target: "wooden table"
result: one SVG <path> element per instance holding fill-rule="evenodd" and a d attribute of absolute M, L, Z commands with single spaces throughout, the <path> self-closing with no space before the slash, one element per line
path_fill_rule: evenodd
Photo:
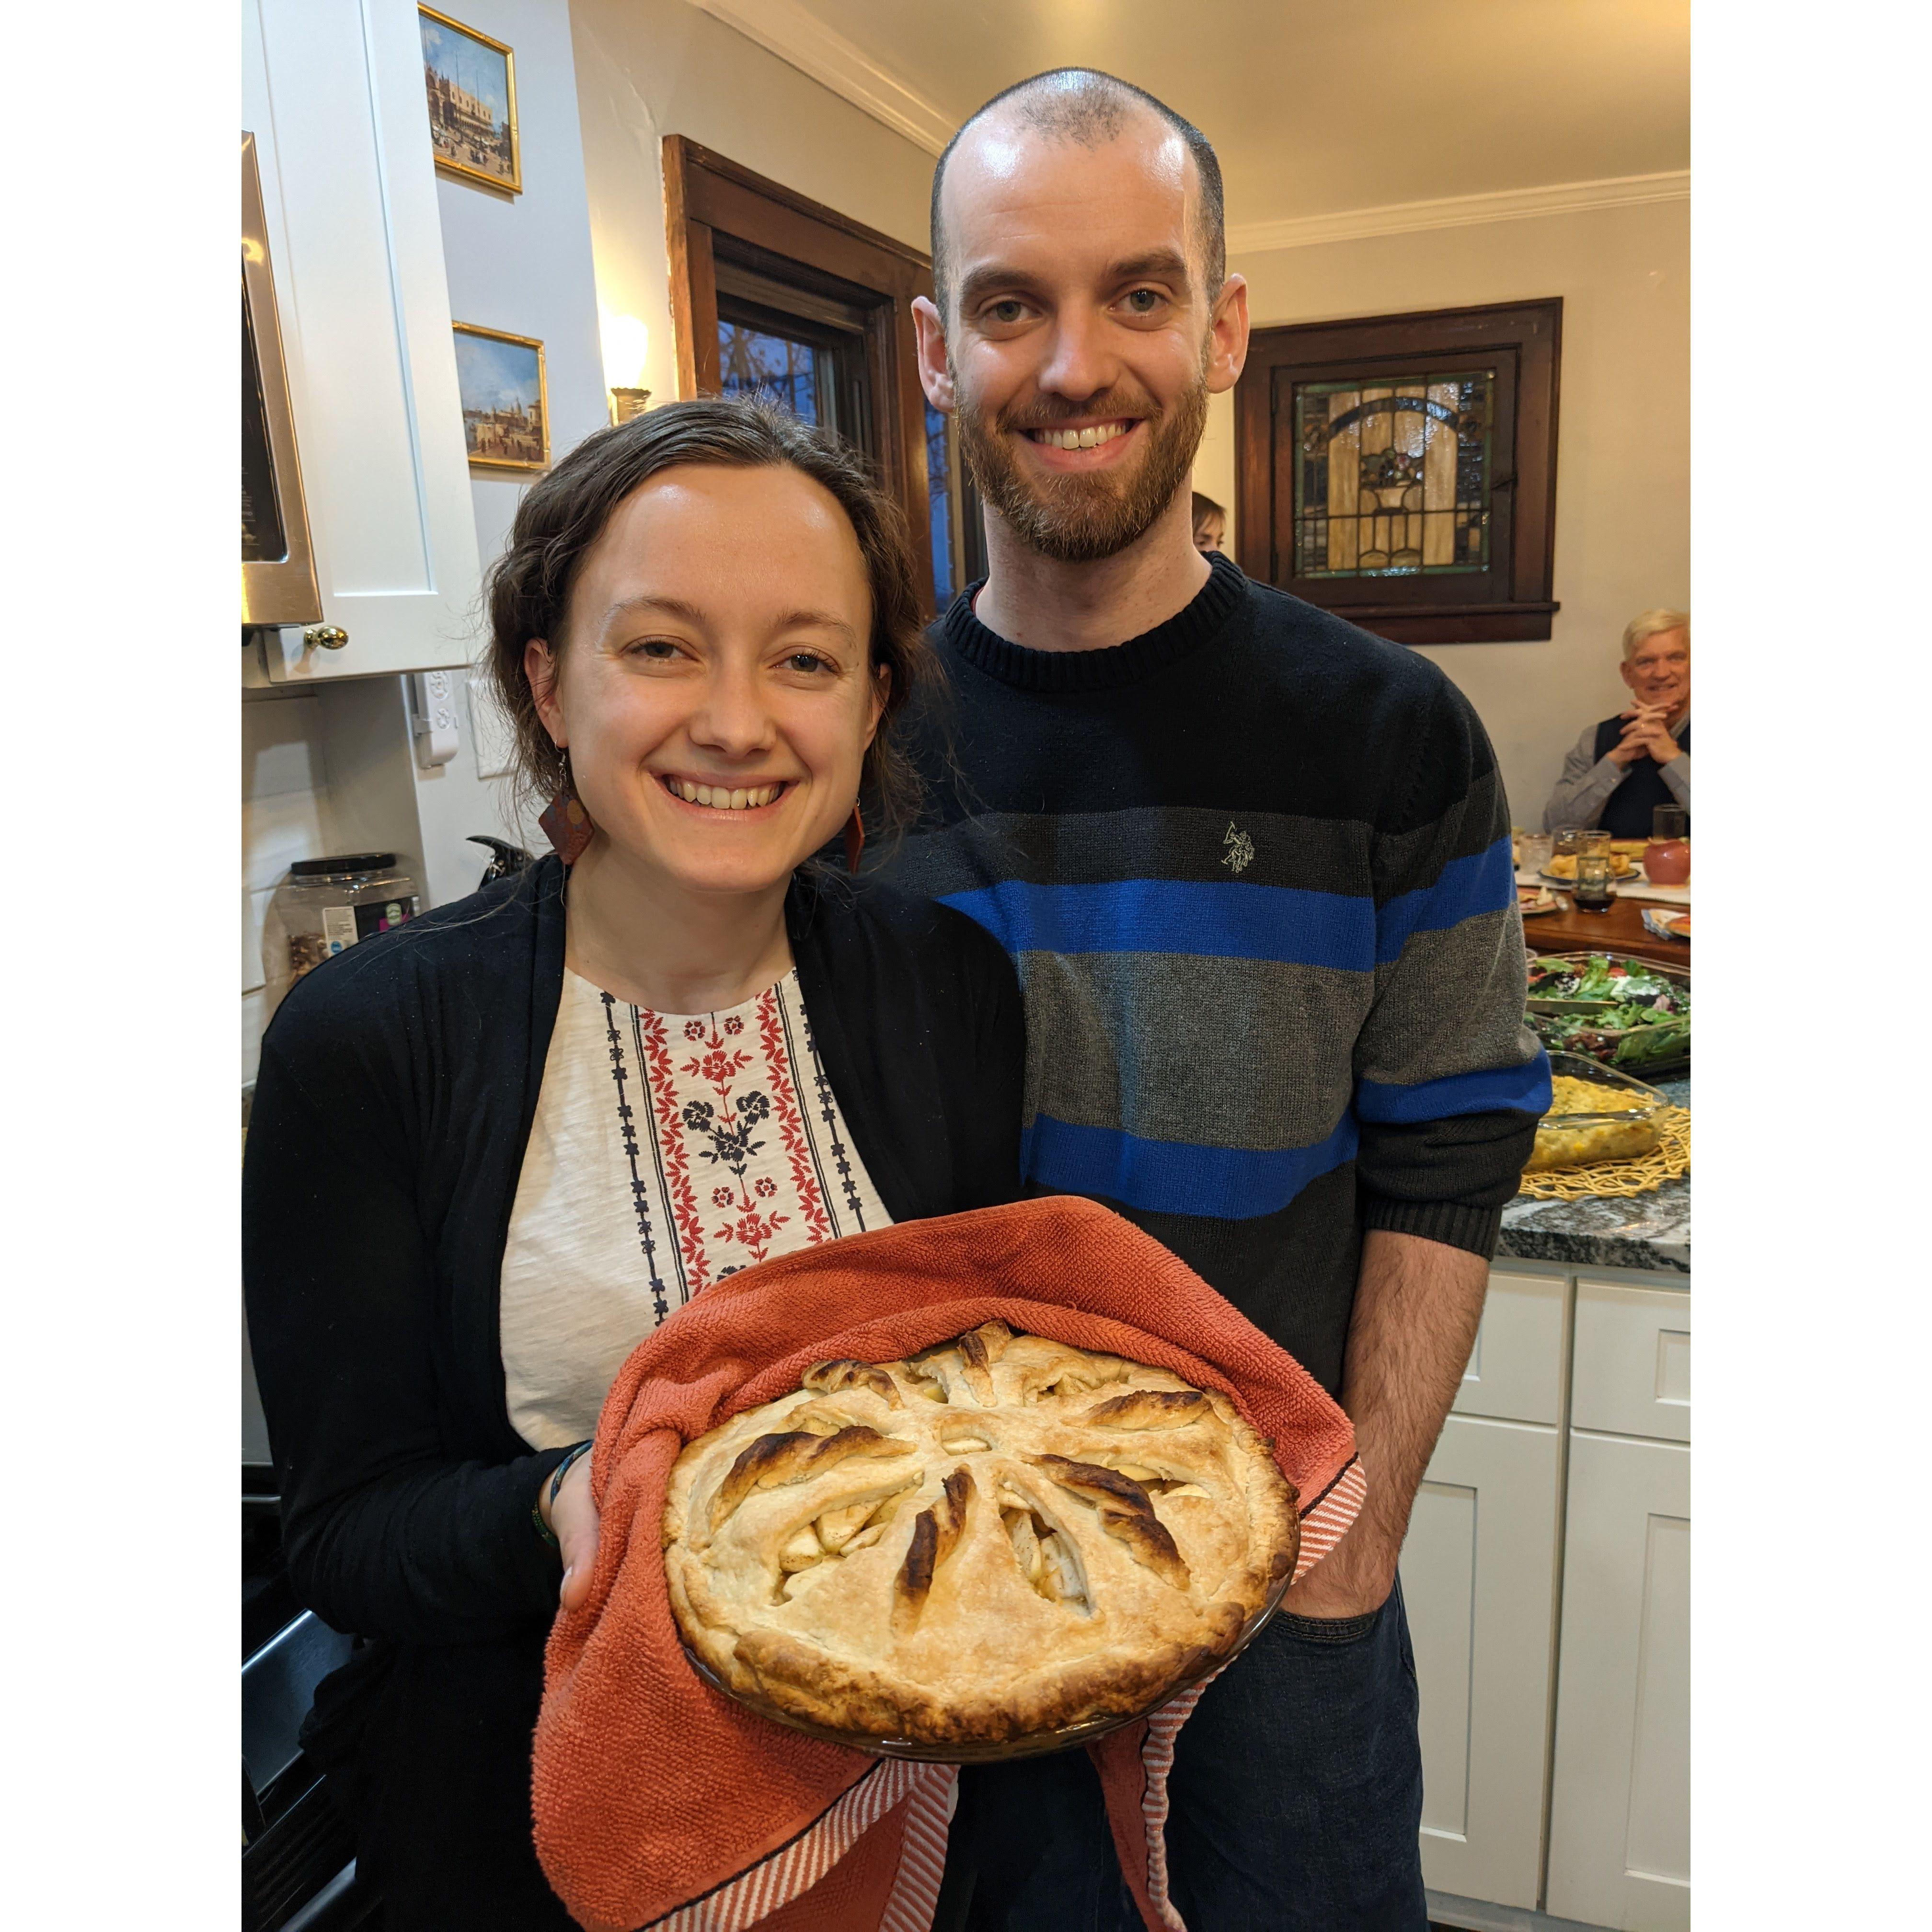
<path fill-rule="evenodd" d="M 1655 937 L 1642 925 L 1642 908 L 1648 902 L 1619 896 L 1606 911 L 1595 914 L 1577 909 L 1570 895 L 1559 890 L 1556 894 L 1564 909 L 1523 919 L 1526 941 L 1540 953 L 1567 952 L 1588 950 L 1620 953 L 1687 968 L 1690 962 L 1690 942 Z"/>

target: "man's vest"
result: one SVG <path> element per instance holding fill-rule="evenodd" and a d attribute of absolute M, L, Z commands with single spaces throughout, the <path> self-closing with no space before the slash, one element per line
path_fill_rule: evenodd
<path fill-rule="evenodd" d="M 1661 776 L 1661 767 L 1646 753 L 1627 766 L 1627 774 L 1597 814 L 1599 827 L 1621 838 L 1648 838 L 1652 830 L 1652 808 L 1658 805 L 1677 805 L 1679 802 Z M 1620 716 L 1606 719 L 1597 728 L 1594 754 L 1599 761 L 1620 741 L 1625 719 Z M 1682 730 L 1672 735 L 1681 751 L 1688 754 L 1690 749 L 1690 723 L 1687 719 Z"/>

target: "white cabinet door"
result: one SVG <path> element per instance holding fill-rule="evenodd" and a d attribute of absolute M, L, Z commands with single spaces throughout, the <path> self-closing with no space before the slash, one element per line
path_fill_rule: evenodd
<path fill-rule="evenodd" d="M 298 628 L 270 634 L 268 675 L 278 682 L 354 676 L 452 665 L 467 661 L 479 565 L 452 341 L 416 7 L 412 0 L 245 0 L 243 125 L 256 134 L 271 256 L 325 620 L 348 634 L 338 650 L 307 647 Z"/>
<path fill-rule="evenodd" d="M 1690 1450 L 1678 1444 L 1602 1436 L 1579 1430 L 1571 1433 L 1547 1904 L 1552 1915 L 1629 1932 L 1683 1932 L 1690 1925 L 1689 1815 Z M 1656 1328 L 1642 1361 L 1647 1378 L 1654 1366 Z M 1580 1324 L 1578 1390 L 1586 1376 Z"/>
<path fill-rule="evenodd" d="M 1417 1664 L 1424 1784 L 1421 1850 L 1425 1881 L 1432 1889 L 1528 1909 L 1538 1904 L 1555 1608 L 1560 1437 L 1552 1427 L 1451 1414 L 1416 1498 L 1400 1568 Z"/>
<path fill-rule="evenodd" d="M 1590 1430 L 1688 1442 L 1690 1434 L 1690 1297 L 1689 1288 L 1662 1288 L 1580 1276 L 1577 1284 L 1571 1425 Z"/>
<path fill-rule="evenodd" d="M 1567 1283 L 1564 1275 L 1495 1268 L 1490 1273 L 1480 1325 L 1452 1408 L 1460 1413 L 1555 1425 L 1560 1420 L 1564 1371 L 1564 1327 Z"/>

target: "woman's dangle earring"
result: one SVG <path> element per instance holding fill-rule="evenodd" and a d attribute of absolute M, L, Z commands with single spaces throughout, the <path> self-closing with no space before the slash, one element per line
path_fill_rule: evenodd
<path fill-rule="evenodd" d="M 562 786 L 539 817 L 538 826 L 548 837 L 562 863 L 567 868 L 580 858 L 595 835 L 595 826 L 573 790 L 566 752 Z"/>
<path fill-rule="evenodd" d="M 856 802 L 842 833 L 848 873 L 856 873 L 865 839 L 864 829 L 859 806 Z"/>

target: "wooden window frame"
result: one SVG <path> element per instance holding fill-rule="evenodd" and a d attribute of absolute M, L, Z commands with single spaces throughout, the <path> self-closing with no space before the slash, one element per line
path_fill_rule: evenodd
<path fill-rule="evenodd" d="M 1236 393 L 1236 556 L 1244 572 L 1395 642 L 1412 644 L 1544 640 L 1552 636 L 1554 528 L 1562 300 L 1559 298 L 1256 330 Z M 1481 574 L 1328 578 L 1296 577 L 1280 538 L 1292 516 L 1293 430 L 1276 435 L 1276 402 L 1296 382 L 1374 374 L 1398 380 L 1476 356 L 1489 358 L 1498 370 L 1498 426 L 1510 430 L 1492 452 L 1491 570 Z"/>
<path fill-rule="evenodd" d="M 771 274 L 782 263 L 786 278 L 831 301 L 862 309 L 868 373 L 876 406 L 873 426 L 882 482 L 898 498 L 908 520 L 924 608 L 932 609 L 934 590 L 929 545 L 924 394 L 918 376 L 912 298 L 933 294 L 928 256 L 734 163 L 681 135 L 670 134 L 662 142 L 670 294 L 680 398 L 720 393 L 717 268 L 719 254 Z"/>

